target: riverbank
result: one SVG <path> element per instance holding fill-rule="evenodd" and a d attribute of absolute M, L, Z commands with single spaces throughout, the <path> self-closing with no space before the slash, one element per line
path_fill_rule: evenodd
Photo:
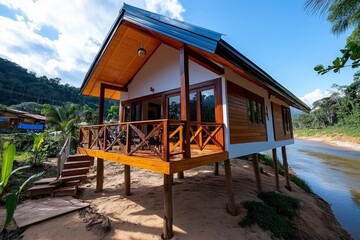
<path fill-rule="evenodd" d="M 330 145 L 338 147 L 356 151 L 360 151 L 360 137 L 356 137 L 341 135 L 335 135 L 329 136 L 331 135 L 316 134 L 308 136 L 301 135 L 295 132 L 294 135 L 295 141 L 296 139 L 303 140 L 317 142 L 319 142 Z"/>
<path fill-rule="evenodd" d="M 239 216 L 232 216 L 225 210 L 226 200 L 226 193 L 223 167 L 220 167 L 220 176 L 214 176 L 212 166 L 204 166 L 194 169 L 185 172 L 186 179 L 175 179 L 173 191 L 174 200 L 174 225 L 175 239 L 274 239 L 272 235 L 257 226 L 243 228 L 239 226 L 239 222 L 246 216 L 246 210 L 243 205 L 243 201 L 260 200 L 257 196 L 255 178 L 251 161 L 241 160 L 232 160 L 232 171 L 236 205 Z M 123 176 L 123 166 L 115 163 L 105 162 L 105 171 L 104 192 L 95 194 L 95 181 L 82 186 L 82 192 L 79 198 L 88 203 L 101 214 L 110 218 L 112 222 L 112 229 L 105 239 L 158 239 L 162 231 L 163 219 L 162 192 L 163 175 L 141 169 L 133 168 L 131 173 L 132 189 L 132 195 L 128 197 L 123 196 L 124 181 Z M 300 208 L 294 223 L 296 227 L 296 235 L 298 239 L 351 239 L 347 232 L 340 227 L 328 204 L 314 194 L 308 194 L 293 183 L 291 192 L 286 189 L 284 177 L 280 176 L 280 192 L 285 195 L 300 199 Z M 24 239 L 81 239 L 85 237 L 89 239 L 99 239 L 98 235 L 86 230 L 86 225 L 76 212 L 29 227 L 24 233 Z M 266 165 L 260 164 L 266 174 L 261 174 L 262 182 L 264 191 L 275 191 L 275 181 L 273 169 Z"/>

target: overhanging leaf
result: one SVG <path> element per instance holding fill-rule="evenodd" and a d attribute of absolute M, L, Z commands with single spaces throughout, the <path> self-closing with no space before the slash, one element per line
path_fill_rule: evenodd
<path fill-rule="evenodd" d="M 14 214 L 17 204 L 17 197 L 15 193 L 12 193 L 8 195 L 7 194 L 5 202 L 6 212 L 6 219 L 3 228 L 4 229 L 10 224 Z"/>

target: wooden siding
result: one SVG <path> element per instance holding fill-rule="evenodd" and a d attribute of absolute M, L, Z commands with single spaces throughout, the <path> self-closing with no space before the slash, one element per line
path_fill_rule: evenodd
<path fill-rule="evenodd" d="M 254 124 L 249 122 L 247 114 L 246 99 L 248 98 L 255 99 L 263 104 L 261 105 L 264 106 L 264 99 L 261 97 L 227 80 L 228 109 L 229 115 L 230 144 L 244 143 L 251 142 L 267 141 L 266 121 L 264 118 L 264 124 Z M 264 111 L 262 116 L 265 116 Z"/>
<path fill-rule="evenodd" d="M 282 108 L 290 109 L 287 107 L 272 102 L 272 109 L 273 123 L 274 135 L 275 141 L 279 141 L 283 140 L 292 139 L 293 137 L 292 129 L 291 127 L 289 131 L 286 131 L 284 124 L 284 121 Z M 289 116 L 290 118 L 290 125 L 291 123 L 291 116 Z"/>

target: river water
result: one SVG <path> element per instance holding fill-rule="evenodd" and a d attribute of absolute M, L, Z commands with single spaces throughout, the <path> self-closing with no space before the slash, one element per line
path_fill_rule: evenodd
<path fill-rule="evenodd" d="M 340 148 L 316 142 L 300 140 L 296 140 L 295 144 L 287 146 L 287 152 L 289 165 L 296 173 L 300 177 L 306 181 L 311 187 L 314 192 L 329 203 L 335 215 L 342 227 L 348 231 L 355 240 L 360 240 L 360 152 Z M 280 151 L 277 155 L 281 158 Z"/>

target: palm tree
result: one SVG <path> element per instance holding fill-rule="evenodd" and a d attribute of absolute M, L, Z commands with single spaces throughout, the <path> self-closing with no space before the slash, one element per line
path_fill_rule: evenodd
<path fill-rule="evenodd" d="M 47 118 L 47 122 L 48 126 L 53 128 L 57 131 L 61 131 L 62 134 L 64 138 L 74 136 L 76 128 L 76 125 L 75 125 L 79 118 L 78 111 L 78 105 L 74 104 L 68 104 L 70 105 L 58 106 L 48 105 L 44 108 L 43 113 Z"/>
<path fill-rule="evenodd" d="M 305 4 L 304 6 L 306 10 L 310 12 L 323 14 L 328 13 L 328 20 L 332 25 L 332 32 L 335 34 L 339 34 L 343 33 L 351 27 L 355 28 L 351 35 L 351 36 L 355 34 L 359 37 L 360 11 L 360 0 L 306 0 Z"/>

